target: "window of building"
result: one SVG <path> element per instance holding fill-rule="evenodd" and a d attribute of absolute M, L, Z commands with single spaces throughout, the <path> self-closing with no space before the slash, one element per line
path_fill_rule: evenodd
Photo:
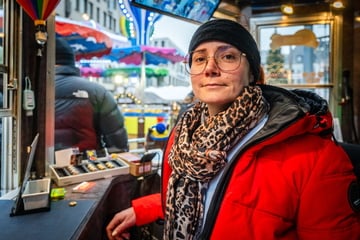
<path fill-rule="evenodd" d="M 109 15 L 109 26 L 108 26 L 110 30 L 113 30 L 113 27 L 112 16 Z"/>
<path fill-rule="evenodd" d="M 100 23 L 100 9 L 98 6 L 96 9 L 96 22 Z"/>
<path fill-rule="evenodd" d="M 107 27 L 107 13 L 105 12 L 103 12 L 103 26 L 106 27 Z"/>
<path fill-rule="evenodd" d="M 80 12 L 80 0 L 76 0 L 75 6 L 75 10 L 79 12 Z"/>
<path fill-rule="evenodd" d="M 109 29 L 114 32 L 115 32 L 116 28 L 115 22 L 116 24 L 116 20 L 113 16 L 109 16 Z"/>
<path fill-rule="evenodd" d="M 88 13 L 88 0 L 84 0 L 84 13 Z"/>
<path fill-rule="evenodd" d="M 90 16 L 90 19 L 94 19 L 93 8 L 93 4 L 94 3 L 90 2 L 88 4 L 89 10 L 88 8 L 89 12 L 88 12 Z"/>
<path fill-rule="evenodd" d="M 112 20 L 113 30 L 115 33 L 117 29 L 116 28 L 116 19 L 114 17 Z"/>
<path fill-rule="evenodd" d="M 335 46 L 338 46 L 340 38 L 339 31 L 339 16 L 322 16 L 314 16 L 298 18 L 297 17 L 284 19 L 277 17 L 253 18 L 250 22 L 251 30 L 256 39 L 259 46 L 266 83 L 287 88 L 295 88 L 304 89 L 315 92 L 321 96 L 329 102 L 332 112 L 336 113 L 337 94 L 334 89 L 337 83 L 340 74 L 335 66 L 339 64 L 340 53 Z M 332 59 L 331 56 L 339 56 Z"/>

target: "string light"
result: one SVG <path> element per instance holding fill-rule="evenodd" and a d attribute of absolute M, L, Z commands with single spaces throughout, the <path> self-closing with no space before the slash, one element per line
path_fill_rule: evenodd
<path fill-rule="evenodd" d="M 282 3 L 281 8 L 282 13 L 289 15 L 293 14 L 294 13 L 294 9 L 292 4 L 283 4 Z"/>
<path fill-rule="evenodd" d="M 355 18 L 354 18 L 356 22 L 360 22 L 360 13 L 358 12 L 355 13 Z"/>
<path fill-rule="evenodd" d="M 332 5 L 333 7 L 338 9 L 343 8 L 345 7 L 342 1 L 337 0 L 333 2 Z"/>

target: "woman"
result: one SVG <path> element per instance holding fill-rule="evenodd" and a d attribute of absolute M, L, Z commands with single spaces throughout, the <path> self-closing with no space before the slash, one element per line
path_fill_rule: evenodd
<path fill-rule="evenodd" d="M 162 193 L 143 197 L 132 202 L 132 207 L 116 214 L 106 228 L 109 239 L 122 239 L 128 237 L 127 229 L 132 226 L 145 224 L 160 218 L 164 218 L 164 239 L 331 239 L 360 239 L 360 218 L 356 204 L 358 197 L 348 197 L 348 190 L 358 190 L 351 163 L 345 153 L 332 139 L 332 117 L 324 100 L 313 93 L 298 90 L 292 91 L 265 85 L 257 85 L 261 80 L 260 56 L 256 43 L 247 30 L 237 23 L 229 20 L 212 20 L 200 26 L 193 36 L 189 47 L 188 70 L 191 76 L 193 91 L 199 102 L 185 112 L 172 132 L 165 150 L 162 177 Z"/>

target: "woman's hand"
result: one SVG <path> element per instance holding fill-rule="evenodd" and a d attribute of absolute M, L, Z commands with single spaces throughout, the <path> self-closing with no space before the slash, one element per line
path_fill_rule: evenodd
<path fill-rule="evenodd" d="M 127 231 L 130 227 L 134 226 L 136 222 L 136 216 L 133 208 L 131 207 L 129 208 L 124 210 L 117 213 L 106 227 L 106 231 L 107 235 L 110 240 L 129 239 L 130 235 Z"/>

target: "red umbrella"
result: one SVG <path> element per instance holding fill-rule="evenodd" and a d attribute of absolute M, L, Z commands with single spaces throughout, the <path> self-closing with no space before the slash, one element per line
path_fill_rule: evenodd
<path fill-rule="evenodd" d="M 148 46 L 134 46 L 130 47 L 120 48 L 115 48 L 107 55 L 103 58 L 109 59 L 113 61 L 122 62 L 127 64 L 142 65 L 145 60 L 145 65 L 155 65 L 180 62 L 184 60 L 184 56 L 175 48 L 171 48 Z"/>
<path fill-rule="evenodd" d="M 60 37 L 65 39 L 73 49 L 75 53 L 76 60 L 83 59 L 89 59 L 93 57 L 100 57 L 104 55 L 109 54 L 112 48 L 112 39 L 108 35 L 101 31 L 97 29 L 87 25 L 81 23 L 76 21 L 70 20 L 56 16 L 55 29 L 57 37 Z"/>
<path fill-rule="evenodd" d="M 113 61 L 122 62 L 128 64 L 140 65 L 141 69 L 140 84 L 140 92 L 142 96 L 140 96 L 141 100 L 145 100 L 143 95 L 145 86 L 146 74 L 146 65 L 157 65 L 171 63 L 175 63 L 180 62 L 184 60 L 183 54 L 179 52 L 176 48 L 170 48 L 147 46 L 133 46 L 131 47 L 119 48 L 113 49 L 109 55 L 104 56 L 104 58 L 109 59 Z"/>

